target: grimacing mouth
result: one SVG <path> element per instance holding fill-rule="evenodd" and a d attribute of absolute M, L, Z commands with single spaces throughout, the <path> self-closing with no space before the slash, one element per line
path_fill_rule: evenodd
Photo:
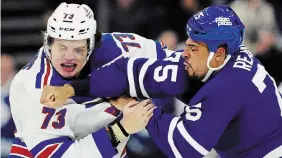
<path fill-rule="evenodd" d="M 70 67 L 76 68 L 77 64 L 75 63 L 61 63 L 60 65 L 63 67 L 72 68 Z"/>
<path fill-rule="evenodd" d="M 189 64 L 186 60 L 183 64 L 186 66 L 184 67 L 189 67 L 194 71 L 191 65 L 192 64 Z"/>
<path fill-rule="evenodd" d="M 192 64 L 189 64 L 186 60 L 183 64 L 185 65 L 185 69 L 187 72 L 188 70 L 186 67 L 190 67 L 190 70 L 191 68 L 193 75 L 192 73 L 191 77 L 197 77 L 197 75 L 195 71 L 191 65 Z"/>

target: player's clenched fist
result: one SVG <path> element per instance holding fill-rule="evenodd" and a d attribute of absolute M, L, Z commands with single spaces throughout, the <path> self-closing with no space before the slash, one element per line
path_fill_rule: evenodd
<path fill-rule="evenodd" d="M 132 101 L 125 106 L 123 110 L 123 117 L 120 122 L 121 124 L 128 134 L 133 134 L 138 132 L 146 127 L 150 119 L 153 115 L 153 111 L 156 107 L 152 104 L 151 105 L 151 100 L 148 99 L 141 102 L 133 101 Z"/>
<path fill-rule="evenodd" d="M 73 96 L 74 96 L 74 89 L 69 85 L 67 84 L 63 86 L 50 86 L 48 85 L 44 86 L 40 101 L 40 103 L 51 107 L 54 107 L 63 105 L 67 99 Z"/>

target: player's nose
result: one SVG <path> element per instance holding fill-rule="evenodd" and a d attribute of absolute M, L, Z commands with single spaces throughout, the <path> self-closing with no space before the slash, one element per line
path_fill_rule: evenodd
<path fill-rule="evenodd" d="M 64 54 L 64 58 L 68 60 L 74 60 L 75 58 L 76 57 L 74 52 L 69 51 Z"/>
<path fill-rule="evenodd" d="M 182 53 L 182 57 L 186 60 L 190 57 L 189 51 L 186 49 L 184 49 Z"/>

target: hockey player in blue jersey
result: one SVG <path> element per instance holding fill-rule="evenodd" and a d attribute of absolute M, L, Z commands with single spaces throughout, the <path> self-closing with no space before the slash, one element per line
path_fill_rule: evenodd
<path fill-rule="evenodd" d="M 260 63 L 242 43 L 244 36 L 244 26 L 234 11 L 227 6 L 211 6 L 197 13 L 188 20 L 187 31 L 189 37 L 186 42 L 186 46 L 182 54 L 183 59 L 178 58 L 176 53 L 166 60 L 131 59 L 121 59 L 106 67 L 92 72 L 90 80 L 92 95 L 116 96 L 127 93 L 133 96 L 156 97 L 171 95 L 179 95 L 178 98 L 187 104 L 183 110 L 183 114 L 179 117 L 164 113 L 161 107 L 154 110 L 153 116 L 149 122 L 147 129 L 153 140 L 168 157 L 204 157 L 213 147 L 221 157 L 238 157 L 255 158 L 259 157 L 270 158 L 282 157 L 282 102 L 281 95 L 278 91 L 275 82 Z M 204 84 L 188 102 L 184 95 L 178 93 L 184 91 L 189 83 L 179 87 L 187 78 L 187 73 L 190 78 L 201 80 Z M 119 84 L 116 90 L 97 86 L 102 84 L 109 85 Z M 114 80 L 106 79 L 115 76 Z"/>
<path fill-rule="evenodd" d="M 244 26 L 234 11 L 227 6 L 218 6 L 216 7 L 209 7 L 199 12 L 189 19 L 187 26 L 188 37 L 182 56 L 185 60 L 184 64 L 190 78 L 196 78 L 206 83 L 204 85 L 187 104 L 181 117 L 176 117 L 172 115 L 164 113 L 161 108 L 156 109 L 152 118 L 147 128 L 151 137 L 167 156 L 172 157 L 201 157 L 205 155 L 213 148 L 219 153 L 221 157 L 245 157 L 249 158 L 262 157 L 282 157 L 282 100 L 274 81 L 257 59 L 253 56 L 245 46 L 240 46 L 243 40 L 244 34 Z M 160 82 L 173 82 L 173 78 L 177 79 L 181 81 L 178 77 L 182 78 L 183 71 L 178 70 L 177 77 L 173 77 L 173 69 L 169 76 L 160 80 L 151 79 Z M 152 90 L 149 86 L 146 90 L 148 94 L 151 91 L 156 91 L 156 85 Z M 176 87 L 170 87 L 172 92 Z M 159 72 L 155 69 L 153 73 Z M 136 81 L 139 83 L 147 81 Z M 167 63 L 163 68 L 168 67 Z"/>

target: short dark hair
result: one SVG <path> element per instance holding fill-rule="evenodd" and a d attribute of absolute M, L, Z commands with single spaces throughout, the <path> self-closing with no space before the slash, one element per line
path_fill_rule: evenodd
<path fill-rule="evenodd" d="M 102 43 L 102 31 L 101 30 L 97 30 L 95 36 L 95 47 L 93 48 L 97 48 L 101 47 Z"/>

